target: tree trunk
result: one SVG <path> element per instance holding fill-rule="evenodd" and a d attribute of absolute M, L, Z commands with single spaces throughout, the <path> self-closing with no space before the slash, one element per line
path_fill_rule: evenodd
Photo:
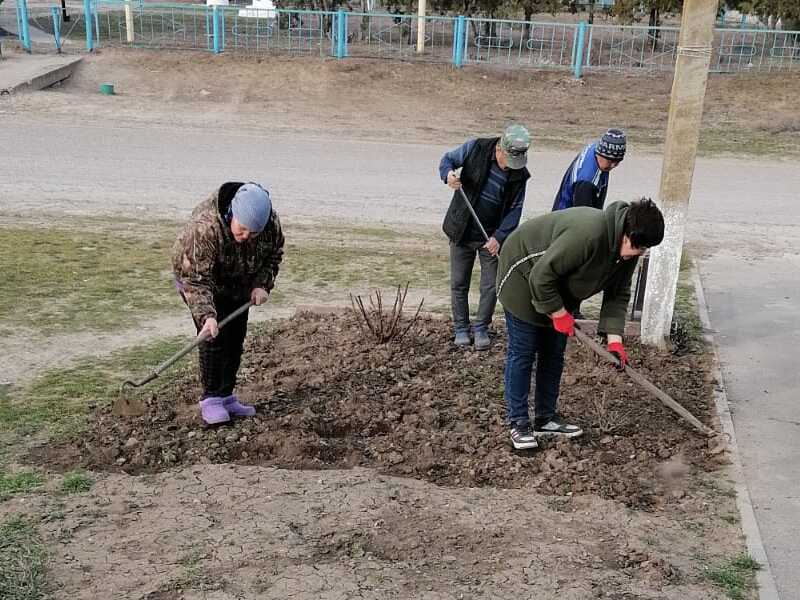
<path fill-rule="evenodd" d="M 369 13 L 369 9 L 368 0 L 361 0 L 361 10 L 364 14 L 361 19 L 359 35 L 359 40 L 362 41 L 366 40 L 368 36 L 369 24 L 369 16 L 365 13 Z"/>
<path fill-rule="evenodd" d="M 323 31 L 328 34 L 331 34 L 332 24 L 332 20 L 330 16 L 326 14 L 322 16 L 323 20 Z M 329 0 L 320 0 L 321 10 L 325 12 L 325 13 L 329 12 L 332 8 L 330 5 Z M 316 0 L 315 0 L 314 4 L 316 4 Z"/>
<path fill-rule="evenodd" d="M 530 37 L 531 33 L 531 25 L 532 17 L 534 13 L 533 8 L 530 4 L 526 4 L 523 8 L 525 25 L 524 26 L 524 32 L 523 37 L 526 38 Z"/>
<path fill-rule="evenodd" d="M 657 44 L 660 32 L 658 28 L 660 23 L 660 16 L 658 7 L 653 7 L 650 9 L 649 24 L 650 29 L 649 34 L 653 41 L 654 49 Z"/>

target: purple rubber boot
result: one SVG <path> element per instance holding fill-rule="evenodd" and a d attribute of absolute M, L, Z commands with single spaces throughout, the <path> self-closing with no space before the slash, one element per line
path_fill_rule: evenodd
<path fill-rule="evenodd" d="M 223 403 L 224 407 L 231 415 L 241 417 L 253 417 L 256 413 L 256 409 L 252 406 L 241 404 L 235 395 L 230 395 L 224 399 Z"/>
<path fill-rule="evenodd" d="M 225 400 L 221 397 L 217 397 L 211 396 L 199 402 L 202 418 L 205 423 L 209 425 L 213 425 L 230 421 L 230 416 L 224 405 Z"/>

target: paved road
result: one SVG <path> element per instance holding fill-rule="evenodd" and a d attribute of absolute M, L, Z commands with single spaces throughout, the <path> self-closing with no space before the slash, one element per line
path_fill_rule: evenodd
<path fill-rule="evenodd" d="M 269 185 L 280 213 L 286 217 L 438 225 L 450 196 L 436 177 L 436 166 L 444 147 L 340 140 L 302 140 L 261 135 L 254 136 L 98 125 L 79 128 L 53 123 L 3 123 L 4 145 L 14 151 L 14 160 L 5 159 L 0 174 L 0 214 L 81 214 L 184 218 L 195 204 L 224 179 L 252 179 Z M 800 409 L 795 400 L 799 382 L 794 351 L 800 339 L 800 206 L 796 192 L 800 187 L 799 165 L 718 159 L 698 161 L 688 240 L 699 258 L 713 325 L 719 332 L 720 352 L 745 470 L 766 548 L 783 600 L 800 600 L 800 578 L 797 530 L 800 513 Z M 548 210 L 562 171 L 572 157 L 569 153 L 536 152 L 532 160 L 534 176 L 528 190 L 527 216 Z M 661 160 L 657 156 L 630 157 L 612 177 L 612 197 L 624 199 L 657 193 Z"/>
<path fill-rule="evenodd" d="M 778 591 L 782 600 L 800 600 L 800 474 L 800 405 L 797 401 L 800 378 L 797 353 L 800 346 L 800 206 L 796 192 L 800 187 L 800 165 L 787 163 L 766 167 L 755 163 L 732 169 L 723 181 L 696 179 L 697 192 L 692 216 L 700 221 L 693 228 L 692 243 L 703 251 L 699 265 L 712 325 L 716 332 L 723 372 L 748 487 Z M 704 206 L 705 196 L 719 186 L 718 198 Z"/>
<path fill-rule="evenodd" d="M 800 259 L 798 255 L 765 256 L 749 261 L 738 255 L 720 252 L 702 262 L 701 272 L 709 305 L 711 322 L 716 329 L 725 380 L 744 469 L 759 526 L 780 595 L 783 600 L 800 600 L 800 542 L 797 537 L 800 524 L 800 406 L 797 401 L 800 378 L 797 358 L 800 345 Z"/>
<path fill-rule="evenodd" d="M 54 123 L 4 122 L 3 145 L 14 150 L 14 161 L 0 170 L 0 208 L 16 207 L 24 211 L 182 217 L 223 179 L 252 179 L 268 184 L 282 213 L 311 218 L 328 217 L 350 220 L 439 224 L 450 195 L 437 178 L 437 163 L 446 147 L 339 140 L 300 140 L 264 135 L 241 135 L 130 127 L 91 126 L 91 115 L 87 115 L 87 125 L 82 127 Z M 788 178 L 787 167 L 732 160 L 701 160 L 698 165 L 693 206 L 694 232 L 705 226 L 709 235 L 727 235 L 726 228 L 741 229 L 746 234 L 751 224 L 769 225 L 777 214 L 788 214 L 796 202 L 782 182 Z M 527 216 L 549 210 L 557 183 L 573 155 L 561 152 L 536 152 L 531 161 L 533 178 L 528 188 Z M 657 194 L 660 160 L 657 156 L 631 157 L 614 174 L 611 198 L 622 199 Z M 26 194 L 19 194 L 19 182 L 25 182 Z"/>

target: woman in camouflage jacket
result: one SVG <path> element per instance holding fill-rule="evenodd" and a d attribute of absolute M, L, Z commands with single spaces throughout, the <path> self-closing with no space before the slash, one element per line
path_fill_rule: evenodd
<path fill-rule="evenodd" d="M 248 301 L 257 306 L 266 301 L 275 281 L 283 255 L 284 238 L 277 213 L 273 210 L 268 192 L 255 183 L 227 182 L 195 209 L 190 220 L 178 237 L 173 252 L 173 268 L 179 293 L 189 308 L 199 335 L 206 338 L 199 346 L 199 360 L 203 394 L 199 404 L 203 420 L 210 425 L 229 421 L 231 416 L 251 416 L 256 413 L 254 407 L 241 404 L 233 393 L 247 329 L 247 310 L 220 330 L 217 323 Z"/>

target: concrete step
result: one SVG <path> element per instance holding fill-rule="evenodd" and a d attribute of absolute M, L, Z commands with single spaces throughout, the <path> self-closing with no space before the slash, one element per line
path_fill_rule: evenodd
<path fill-rule="evenodd" d="M 83 57 L 63 55 L 30 55 L 22 53 L 3 54 L 0 71 L 0 95 L 19 93 L 44 89 L 68 78 L 74 71 Z"/>

